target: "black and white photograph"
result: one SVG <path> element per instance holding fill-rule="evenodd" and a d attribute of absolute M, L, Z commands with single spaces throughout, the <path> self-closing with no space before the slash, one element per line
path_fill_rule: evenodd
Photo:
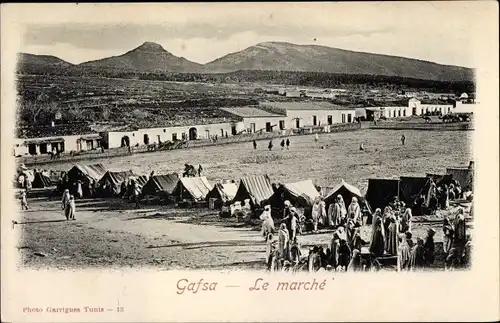
<path fill-rule="evenodd" d="M 15 46 L 1 48 L 12 52 L 12 100 L 1 108 L 12 112 L 12 123 L 2 116 L 2 158 L 11 160 L 8 172 L 4 169 L 2 200 L 11 199 L 10 215 L 2 213 L 2 233 L 15 239 L 8 252 L 15 254 L 17 270 L 44 272 L 103 270 L 126 270 L 242 272 L 277 275 L 309 275 L 341 280 L 346 276 L 425 273 L 450 275 L 474 271 L 476 264 L 477 217 L 499 216 L 473 212 L 482 200 L 499 198 L 478 190 L 477 172 L 491 171 L 479 154 L 477 134 L 485 127 L 477 121 L 482 113 L 498 119 L 498 103 L 492 102 L 479 77 L 481 36 L 488 27 L 474 12 L 475 2 L 379 3 L 226 3 L 61 5 L 61 15 L 56 10 L 36 12 L 34 4 L 24 12 L 34 18 L 21 20 Z M 174 291 L 212 290 L 212 284 L 182 285 L 179 277 Z M 498 154 L 497 139 L 490 139 L 488 151 Z"/>
<path fill-rule="evenodd" d="M 442 43 L 430 53 L 398 44 L 386 49 L 371 44 L 399 32 L 384 26 L 318 26 L 288 27 L 267 16 L 269 26 L 241 24 L 222 20 L 217 24 L 188 19 L 182 26 L 158 25 L 102 25 L 68 24 L 27 26 L 17 64 L 17 112 L 15 144 L 12 150 L 17 166 L 14 181 L 22 217 L 12 225 L 23 232 L 18 246 L 24 267 L 148 267 L 206 269 L 228 268 L 279 271 L 403 271 L 468 269 L 471 265 L 473 226 L 474 160 L 471 148 L 475 114 L 481 103 L 476 94 L 472 52 L 463 49 L 463 42 Z M 423 33 L 413 46 L 429 46 L 435 41 Z M 364 45 L 354 45 L 351 39 L 366 38 Z M 456 49 L 462 53 L 446 55 Z"/>

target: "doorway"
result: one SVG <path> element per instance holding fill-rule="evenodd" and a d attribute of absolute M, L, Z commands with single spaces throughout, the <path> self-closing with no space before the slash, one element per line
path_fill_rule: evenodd
<path fill-rule="evenodd" d="M 30 155 L 36 155 L 37 153 L 36 148 L 36 144 L 29 144 L 28 147 L 28 151 Z"/>
<path fill-rule="evenodd" d="M 270 132 L 272 131 L 271 122 L 266 122 L 266 132 Z"/>
<path fill-rule="evenodd" d="M 352 116 L 353 115 L 349 114 L 347 116 L 347 122 L 350 123 L 352 122 Z"/>
<path fill-rule="evenodd" d="M 128 136 L 123 136 L 121 139 L 121 147 L 129 147 L 130 145 L 130 140 Z"/>
<path fill-rule="evenodd" d="M 237 130 L 236 126 L 231 126 L 231 133 L 232 135 L 236 135 L 237 134 Z"/>
<path fill-rule="evenodd" d="M 40 154 L 46 154 L 47 152 L 47 143 L 41 143 L 40 146 Z"/>
<path fill-rule="evenodd" d="M 316 126 L 317 124 L 317 116 L 313 116 L 313 126 Z"/>
<path fill-rule="evenodd" d="M 251 133 L 255 133 L 256 131 L 256 127 L 255 123 L 251 123 L 250 126 L 250 131 Z"/>
<path fill-rule="evenodd" d="M 298 118 L 295 119 L 296 123 L 296 128 L 300 128 L 300 119 Z"/>
<path fill-rule="evenodd" d="M 333 120 L 332 115 L 328 115 L 327 117 L 327 121 L 328 125 L 332 125 L 333 124 Z"/>
<path fill-rule="evenodd" d="M 196 140 L 197 138 L 197 129 L 194 127 L 193 127 L 189 129 L 189 140 Z"/>
<path fill-rule="evenodd" d="M 143 139 L 144 144 L 147 145 L 149 144 L 149 136 L 148 134 L 144 134 Z"/>

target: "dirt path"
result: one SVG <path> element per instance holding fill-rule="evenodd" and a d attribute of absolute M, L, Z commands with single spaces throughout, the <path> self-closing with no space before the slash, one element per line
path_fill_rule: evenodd
<path fill-rule="evenodd" d="M 153 267 L 163 269 L 186 268 L 196 269 L 205 268 L 265 269 L 265 244 L 257 228 L 251 228 L 238 223 L 233 219 L 220 219 L 215 212 L 205 209 L 182 209 L 164 206 L 145 206 L 135 210 L 131 204 L 118 199 L 96 200 L 77 200 L 77 221 L 65 221 L 58 201 L 42 198 L 30 201 L 30 210 L 23 212 L 21 220 L 14 230 L 21 230 L 22 238 L 18 246 L 22 256 L 22 263 L 26 266 L 38 268 L 77 268 L 100 267 L 112 268 L 135 267 Z M 321 233 L 299 236 L 303 254 L 307 254 L 309 247 L 314 244 L 329 245 L 332 234 L 330 230 Z M 427 228 L 434 227 L 437 232 L 435 240 L 437 248 L 441 247 L 442 237 L 441 222 L 414 224 L 414 236 L 424 237 Z M 369 241 L 370 227 L 362 227 L 361 234 L 365 240 Z"/>

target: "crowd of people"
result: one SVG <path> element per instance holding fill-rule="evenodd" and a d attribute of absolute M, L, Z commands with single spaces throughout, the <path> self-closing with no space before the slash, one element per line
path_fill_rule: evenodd
<path fill-rule="evenodd" d="M 370 238 L 367 242 L 360 236 L 363 225 L 361 208 L 355 196 L 347 208 L 341 195 L 339 195 L 326 213 L 324 201 L 318 198 L 312 206 L 312 220 L 315 232 L 318 224 L 333 230 L 331 242 L 327 246 L 316 245 L 309 249 L 309 255 L 302 255 L 299 236 L 302 234 L 306 217 L 297 210 L 288 200 L 284 202 L 282 213 L 276 220 L 271 215 L 271 205 L 266 205 L 260 217 L 262 221 L 261 234 L 266 242 L 266 261 L 268 270 L 285 270 L 291 268 L 295 270 L 306 269 L 310 271 L 324 270 L 333 271 L 364 271 L 381 268 L 381 263 L 394 263 L 398 271 L 415 271 L 433 267 L 436 258 L 435 229 L 429 227 L 425 237 L 414 237 L 412 230 L 412 210 L 397 199 L 382 210 L 377 207 L 372 216 Z M 445 256 L 445 269 L 461 268 L 470 266 L 471 236 L 467 234 L 463 208 L 459 208 L 453 220 L 445 216 L 443 228 L 444 235 L 443 252 Z"/>

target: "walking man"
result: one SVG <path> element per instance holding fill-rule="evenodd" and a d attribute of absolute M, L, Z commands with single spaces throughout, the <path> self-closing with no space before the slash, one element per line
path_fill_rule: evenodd
<path fill-rule="evenodd" d="M 256 140 L 253 140 L 253 146 L 254 150 L 257 149 L 257 144 Z"/>
<path fill-rule="evenodd" d="M 405 134 L 402 134 L 401 139 L 402 145 L 405 145 L 405 139 L 406 139 L 404 135 Z"/>
<path fill-rule="evenodd" d="M 290 142 L 289 138 L 287 138 L 286 143 L 287 150 L 289 150 Z"/>

